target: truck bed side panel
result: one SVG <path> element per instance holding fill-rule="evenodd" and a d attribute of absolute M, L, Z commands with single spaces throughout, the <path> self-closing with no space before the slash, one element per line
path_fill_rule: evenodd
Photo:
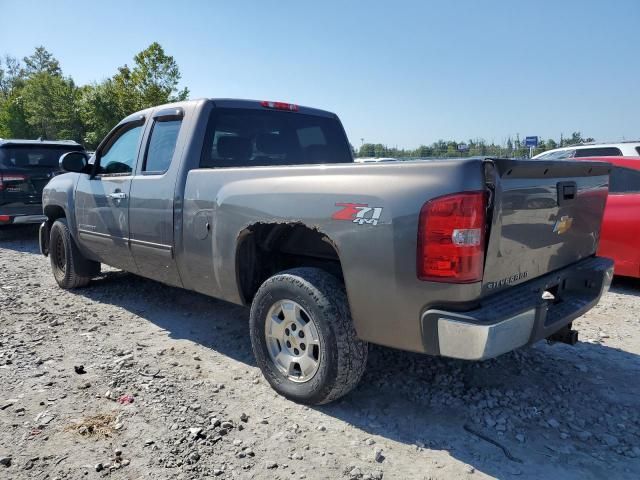
<path fill-rule="evenodd" d="M 242 303 L 236 279 L 236 248 L 241 231 L 257 223 L 301 223 L 328 236 L 337 249 L 341 262 L 354 323 L 360 338 L 377 343 L 397 346 L 416 351 L 423 351 L 418 313 L 431 302 L 466 302 L 478 297 L 481 283 L 455 286 L 419 281 L 416 276 L 417 217 L 424 202 L 434 197 L 460 191 L 480 190 L 484 188 L 482 160 L 465 161 L 410 162 L 393 164 L 238 168 L 191 170 L 186 179 L 183 220 L 183 253 L 180 262 L 183 279 L 189 288 L 236 303 Z M 353 203 L 382 209 L 378 225 L 331 219 L 332 215 L 341 209 L 340 203 Z"/>

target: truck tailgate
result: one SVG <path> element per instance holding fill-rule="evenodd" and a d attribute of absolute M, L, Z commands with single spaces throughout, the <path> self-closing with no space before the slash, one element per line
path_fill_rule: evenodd
<path fill-rule="evenodd" d="M 482 286 L 484 294 L 489 294 L 559 269 L 594 254 L 597 249 L 602 219 L 607 197 L 610 165 L 604 163 L 565 161 L 547 161 L 491 159 L 485 165 L 486 179 L 493 193 L 490 227 Z"/>

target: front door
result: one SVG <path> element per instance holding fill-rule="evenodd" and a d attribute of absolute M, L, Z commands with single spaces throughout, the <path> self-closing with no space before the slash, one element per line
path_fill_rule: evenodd
<path fill-rule="evenodd" d="M 122 124 L 100 147 L 96 153 L 93 177 L 82 175 L 78 183 L 75 197 L 79 243 L 94 253 L 103 263 L 133 272 L 137 271 L 129 246 L 130 229 L 129 220 L 129 198 L 132 176 L 137 162 L 144 121 Z"/>

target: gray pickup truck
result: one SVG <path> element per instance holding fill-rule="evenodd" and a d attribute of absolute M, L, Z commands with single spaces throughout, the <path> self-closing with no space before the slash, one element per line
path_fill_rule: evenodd
<path fill-rule="evenodd" d="M 62 288 L 84 287 L 98 274 L 103 263 L 168 284 L 251 307 L 249 331 L 257 364 L 275 390 L 294 401 L 312 404 L 328 403 L 352 390 L 365 370 L 369 342 L 411 351 L 470 360 L 487 359 L 545 338 L 574 344 L 577 336 L 570 323 L 595 305 L 612 280 L 612 261 L 595 256 L 608 188 L 609 164 L 479 158 L 355 164 L 346 135 L 336 114 L 286 103 L 204 98 L 136 112 L 119 123 L 90 157 L 79 151 L 61 156 L 61 167 L 69 173 L 54 177 L 43 192 L 45 221 L 40 230 L 41 251 L 50 257 L 54 278 Z"/>

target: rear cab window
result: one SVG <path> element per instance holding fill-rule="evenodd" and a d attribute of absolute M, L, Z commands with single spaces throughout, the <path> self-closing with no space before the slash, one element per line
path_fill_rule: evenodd
<path fill-rule="evenodd" d="M 199 168 L 241 167 L 256 166 L 353 163 L 348 141 L 340 123 L 336 118 L 331 117 L 294 112 L 245 108 L 217 108 L 212 111 L 208 126 Z"/>
<path fill-rule="evenodd" d="M 43 145 L 11 145 L 0 148 L 0 169 L 6 170 L 17 169 L 48 170 L 57 170 L 59 167 L 59 157 L 65 153 L 72 151 L 83 151 L 84 149 L 79 145 L 72 144 L 68 146 L 60 145 L 53 145 L 49 146 Z"/>
<path fill-rule="evenodd" d="M 595 147 L 591 148 L 584 148 L 576 150 L 575 157 L 583 157 L 606 156 L 622 156 L 622 153 L 620 149 L 616 147 Z"/>

